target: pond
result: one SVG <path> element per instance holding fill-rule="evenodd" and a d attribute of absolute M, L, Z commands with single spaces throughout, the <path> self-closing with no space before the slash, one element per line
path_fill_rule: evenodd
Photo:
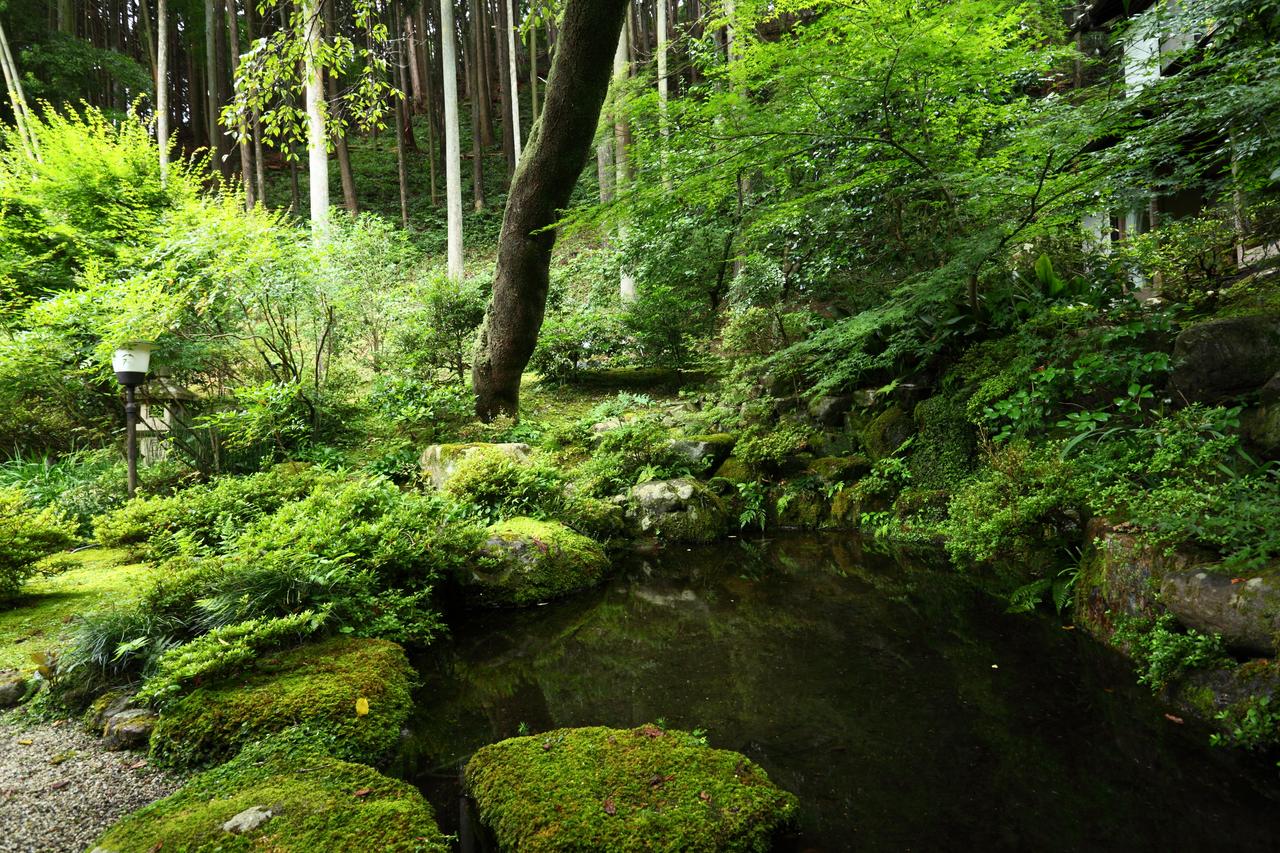
<path fill-rule="evenodd" d="M 779 847 L 791 850 L 1280 850 L 1280 779 L 1274 766 L 1208 745 L 1207 732 L 1171 721 L 1119 658 L 1064 622 L 1041 615 L 1013 615 L 936 560 L 865 553 L 856 538 L 806 535 L 628 557 L 607 585 L 570 600 L 527 610 L 470 614 L 451 639 L 417 661 L 424 683 L 396 773 L 418 785 L 432 801 L 445 830 L 472 834 L 460 821 L 459 768 L 474 749 L 498 739 L 565 726 L 662 724 L 706 731 L 712 745 L 744 752 L 801 801 L 799 826 Z"/>

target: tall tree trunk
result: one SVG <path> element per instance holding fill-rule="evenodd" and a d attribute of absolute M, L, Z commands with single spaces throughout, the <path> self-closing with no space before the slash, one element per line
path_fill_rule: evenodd
<path fill-rule="evenodd" d="M 425 97 L 418 56 L 416 33 L 411 15 L 405 15 L 402 20 L 407 52 L 406 56 L 412 92 L 405 90 L 405 99 L 411 98 L 413 112 L 420 112 L 425 102 Z"/>
<path fill-rule="evenodd" d="M 478 59 L 480 67 L 480 98 L 481 146 L 484 151 L 493 147 L 493 127 L 491 111 L 492 101 L 491 68 L 491 41 L 489 36 L 490 24 L 488 9 L 488 0 L 475 0 L 478 27 L 477 31 Z"/>
<path fill-rule="evenodd" d="M 447 273 L 450 278 L 460 281 L 464 275 L 459 130 L 457 88 L 456 33 L 454 25 L 452 0 L 440 0 L 441 45 L 445 148 L 447 228 Z"/>
<path fill-rule="evenodd" d="M 508 167 L 508 183 L 514 177 L 516 162 L 515 145 L 513 139 L 511 118 L 514 96 L 511 90 L 510 77 L 508 70 L 510 61 L 506 34 L 509 28 L 509 9 L 507 0 L 496 0 L 498 13 L 494 34 L 498 61 L 497 75 L 501 110 L 502 144 Z"/>
<path fill-rule="evenodd" d="M 487 421 L 503 412 L 517 417 L 521 375 L 534 348 L 545 311 L 551 253 L 557 236 L 553 227 L 568 203 L 591 147 L 610 77 L 610 58 L 615 49 L 628 0 L 568 0 L 545 95 L 542 121 L 537 126 L 511 184 L 501 232 L 493 294 L 478 341 L 472 372 L 477 414 Z"/>
<path fill-rule="evenodd" d="M 155 40 L 156 36 L 153 32 L 149 8 L 149 0 L 138 0 L 138 4 L 144 36 L 145 45 L 149 61 L 149 67 L 152 74 L 153 80 L 158 78 L 157 69 L 157 45 Z"/>
<path fill-rule="evenodd" d="M 518 10 L 517 0 L 499 0 L 505 5 L 510 3 L 508 15 L 508 25 L 506 29 L 506 36 L 508 52 L 509 83 L 511 94 L 511 121 L 514 156 L 517 165 L 521 154 L 522 144 L 518 92 L 518 79 L 516 63 L 515 32 L 517 25 L 515 15 Z"/>
<path fill-rule="evenodd" d="M 408 96 L 404 93 L 407 87 L 406 62 L 406 51 L 398 46 L 394 55 L 396 63 L 396 84 L 402 93 L 400 97 L 394 97 L 397 126 L 396 144 L 398 189 L 402 227 L 408 228 L 408 196 L 405 135 L 403 128 L 410 120 L 411 109 Z M 402 19 L 399 13 L 400 4 L 393 0 L 391 9 L 392 13 L 391 17 L 398 25 Z M 408 40 L 407 43 L 411 52 L 412 42 L 409 36 L 411 28 L 406 28 L 402 31 Z"/>
<path fill-rule="evenodd" d="M 13 111 L 17 131 L 26 155 L 29 159 L 39 161 L 40 157 L 38 143 L 31 130 L 31 114 L 22 87 L 21 78 L 12 55 L 6 34 L 0 26 L 0 64 Z"/>
<path fill-rule="evenodd" d="M 624 20 L 613 60 L 613 109 L 615 144 L 614 160 L 616 172 L 615 192 L 620 196 L 629 184 L 631 175 L 628 154 L 630 142 L 630 129 L 620 100 L 630 75 L 629 49 L 630 35 L 630 21 Z M 634 301 L 636 295 L 634 273 L 625 265 L 620 267 L 619 290 L 620 299 L 624 304 Z M 624 246 L 630 230 L 625 220 L 620 217 L 618 227 L 618 241 L 620 246 Z"/>
<path fill-rule="evenodd" d="M 304 63 L 305 103 L 308 122 L 308 167 L 310 210 L 310 218 L 314 237 L 322 240 L 325 235 L 329 211 L 329 183 L 326 129 L 323 112 L 324 90 L 318 55 L 321 45 L 322 20 L 316 3 L 330 0 L 300 0 L 304 26 Z"/>
<path fill-rule="evenodd" d="M 167 181 L 169 162 L 169 108 L 168 57 L 169 53 L 167 0 L 157 0 L 157 17 L 156 26 L 157 38 L 156 61 L 156 121 L 160 171 L 162 183 Z M 147 0 L 142 0 L 144 8 Z"/>
<path fill-rule="evenodd" d="M 57 5 L 57 23 L 59 32 L 74 37 L 76 36 L 76 20 L 75 11 L 76 7 L 75 0 L 58 0 Z"/>
<path fill-rule="evenodd" d="M 243 114 L 239 117 L 237 130 L 241 164 L 241 175 L 245 193 L 246 210 L 252 210 L 256 202 L 254 180 L 253 161 L 248 133 L 248 122 Z M 229 54 L 233 81 L 238 73 L 240 49 L 238 14 L 235 0 L 226 0 L 227 19 L 230 39 Z"/>
<path fill-rule="evenodd" d="M 264 153 L 259 109 L 255 107 L 252 114 L 253 155 L 257 202 L 264 207 L 268 206 L 266 197 L 265 182 Z M 255 0 L 249 0 L 245 6 L 247 38 L 251 44 L 255 38 Z"/>
<path fill-rule="evenodd" d="M 354 217 L 358 214 L 358 203 L 345 128 L 336 135 L 335 148 L 339 166 L 340 178 L 345 206 L 350 215 Z M 326 35 L 331 38 L 337 35 L 335 7 L 337 0 L 324 0 L 324 23 Z M 332 69 L 325 72 L 329 102 L 336 104 L 338 99 L 337 83 Z"/>
<path fill-rule="evenodd" d="M 482 211 L 485 206 L 485 200 L 483 180 L 483 152 L 481 144 L 481 121 L 479 103 L 486 96 L 481 84 L 482 78 L 482 54 L 479 48 L 483 40 L 479 25 L 478 4 L 477 0 L 472 0 L 471 4 L 472 16 L 472 24 L 470 45 L 471 61 L 468 66 L 471 77 L 469 83 L 472 98 L 470 111 L 472 144 L 471 156 L 472 160 L 473 205 L 475 211 Z"/>
<path fill-rule="evenodd" d="M 430 201 L 433 206 L 438 206 L 439 200 L 437 181 L 437 151 L 440 144 L 441 128 L 437 121 L 438 108 L 440 99 L 436 94 L 436 83 L 435 62 L 440 52 L 435 47 L 437 40 L 427 26 L 427 17 L 425 9 L 427 3 L 418 6 L 418 20 L 420 31 L 424 34 L 423 45 L 425 62 L 423 66 L 425 87 L 427 92 L 428 163 L 430 187 Z"/>
<path fill-rule="evenodd" d="M 218 97 L 219 89 L 216 71 L 217 57 L 216 42 L 217 18 L 215 4 L 219 0 L 204 0 L 205 46 L 205 61 L 204 74 L 206 103 L 205 108 L 205 127 L 207 135 L 206 142 L 211 155 L 214 159 L 216 168 L 221 169 L 222 165 L 218 156 L 219 150 L 218 113 Z"/>
<path fill-rule="evenodd" d="M 530 125 L 537 122 L 539 113 L 538 100 L 538 73 L 537 50 L 537 26 L 531 23 L 529 34 L 529 60 L 530 68 L 529 77 L 531 110 Z"/>
<path fill-rule="evenodd" d="M 667 0 L 655 0 L 656 8 L 656 56 L 660 135 L 660 159 L 663 185 L 666 189 L 671 190 L 671 179 L 669 171 L 668 142 L 669 133 L 668 114 L 669 91 L 667 53 Z"/>

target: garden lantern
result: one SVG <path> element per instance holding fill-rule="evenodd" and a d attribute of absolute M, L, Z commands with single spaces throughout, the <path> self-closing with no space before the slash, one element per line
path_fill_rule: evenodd
<path fill-rule="evenodd" d="M 112 361 L 112 366 L 118 381 L 126 390 L 125 414 L 126 418 L 126 452 L 128 472 L 127 494 L 131 500 L 135 495 L 137 480 L 137 425 L 139 408 L 135 396 L 136 387 L 144 382 L 149 369 L 152 344 L 148 342 L 130 342 L 115 351 Z"/>

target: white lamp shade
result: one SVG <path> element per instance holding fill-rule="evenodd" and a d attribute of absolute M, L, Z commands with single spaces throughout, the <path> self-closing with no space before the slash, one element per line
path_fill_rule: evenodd
<path fill-rule="evenodd" d="M 113 356 L 112 363 L 113 369 L 118 376 L 124 375 L 142 377 L 148 372 L 149 368 L 152 344 L 148 342 L 131 342 L 116 350 Z"/>

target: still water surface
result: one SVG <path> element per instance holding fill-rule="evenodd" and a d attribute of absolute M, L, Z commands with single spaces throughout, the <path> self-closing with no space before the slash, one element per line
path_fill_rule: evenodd
<path fill-rule="evenodd" d="M 920 560 L 864 553 L 856 539 L 809 535 L 628 557 L 607 585 L 570 600 L 518 612 L 492 612 L 461 617 L 453 638 L 416 662 L 425 681 L 396 772 L 423 788 L 447 831 L 470 833 L 459 821 L 458 768 L 477 747 L 521 732 L 585 725 L 628 727 L 659 720 L 672 727 L 707 730 L 711 745 L 741 751 L 764 767 L 776 783 L 798 795 L 802 806 L 798 829 L 780 846 L 797 851 L 1000 850 L 1280 850 L 1280 775 L 1274 767 L 1207 746 L 1206 732 L 1173 723 L 1115 656 L 1053 618 L 1011 615 L 949 570 Z"/>

